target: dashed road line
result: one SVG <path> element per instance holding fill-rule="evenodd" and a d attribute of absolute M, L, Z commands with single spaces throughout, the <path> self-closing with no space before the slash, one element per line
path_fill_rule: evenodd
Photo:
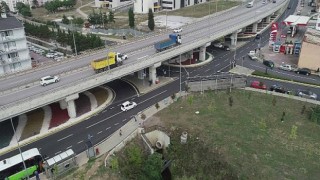
<path fill-rule="evenodd" d="M 66 148 L 67 150 L 72 148 L 72 146 L 70 146 Z"/>
<path fill-rule="evenodd" d="M 98 134 L 102 133 L 102 131 L 100 131 L 96 134 Z"/>
<path fill-rule="evenodd" d="M 83 142 L 83 140 L 82 140 L 78 142 L 76 143 L 79 144 Z"/>
<path fill-rule="evenodd" d="M 73 134 L 71 134 L 58 140 L 57 141 L 59 142 L 69 137 L 73 136 Z"/>
<path fill-rule="evenodd" d="M 116 126 L 120 123 L 116 123 L 114 125 Z"/>
<path fill-rule="evenodd" d="M 108 128 L 105 129 L 107 130 L 111 128 L 112 127 L 108 127 Z"/>
<path fill-rule="evenodd" d="M 60 151 L 59 151 L 54 154 L 56 155 L 60 153 L 62 152 Z"/>

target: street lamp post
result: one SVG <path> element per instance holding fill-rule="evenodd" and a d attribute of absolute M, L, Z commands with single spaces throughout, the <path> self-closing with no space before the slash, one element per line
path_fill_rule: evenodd
<path fill-rule="evenodd" d="M 180 73 L 180 79 L 179 77 L 180 81 L 180 89 L 179 92 L 181 97 L 181 89 L 182 91 L 181 85 L 182 81 L 181 76 L 181 53 L 179 56 L 179 62 L 180 66 L 179 70 L 180 68 L 179 72 L 180 71 L 179 75 Z"/>
<path fill-rule="evenodd" d="M 27 169 L 26 166 L 22 153 L 19 143 L 19 142 L 16 135 L 16 131 L 13 124 L 12 119 L 13 118 L 10 119 L 12 127 L 14 134 L 14 136 L 17 142 L 19 152 L 21 156 L 25 172 L 26 173 L 27 173 Z M 27 176 L 28 180 L 29 180 L 29 176 Z"/>
<path fill-rule="evenodd" d="M 166 32 L 167 30 L 167 13 L 168 11 L 166 9 L 166 26 L 165 24 L 166 28 Z"/>
<path fill-rule="evenodd" d="M 72 21 L 71 22 L 72 30 L 73 40 L 74 46 L 75 54 L 77 57 L 77 52 L 75 39 L 74 34 L 74 27 Z"/>

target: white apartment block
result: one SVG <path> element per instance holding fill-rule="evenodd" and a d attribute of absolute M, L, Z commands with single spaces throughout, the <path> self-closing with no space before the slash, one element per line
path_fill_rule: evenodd
<path fill-rule="evenodd" d="M 206 0 L 134 0 L 134 12 L 137 13 L 141 13 L 143 14 L 148 13 L 149 9 L 151 8 L 153 12 L 156 12 L 162 10 L 174 10 L 179 9 L 185 7 L 191 6 L 197 4 L 206 2 Z"/>
<path fill-rule="evenodd" d="M 119 6 L 121 6 L 129 3 L 133 1 L 134 0 L 95 0 L 95 7 L 106 7 L 110 9 L 115 8 Z"/>
<path fill-rule="evenodd" d="M 17 12 L 16 8 L 16 4 L 19 2 L 23 2 L 22 3 L 31 5 L 32 1 L 33 0 L 0 0 L 1 1 L 7 2 L 6 3 L 8 6 L 11 12 Z M 40 5 L 40 0 L 38 0 L 38 1 Z"/>
<path fill-rule="evenodd" d="M 31 68 L 31 59 L 29 54 L 29 50 L 27 46 L 27 43 L 24 28 L 21 22 L 14 17 L 8 16 L 2 12 L 0 20 L 0 75 L 10 73 L 27 69 Z"/>

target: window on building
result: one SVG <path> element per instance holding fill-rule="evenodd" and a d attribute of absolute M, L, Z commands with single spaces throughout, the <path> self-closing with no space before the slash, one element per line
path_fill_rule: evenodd
<path fill-rule="evenodd" d="M 188 5 L 190 5 L 190 0 L 188 0 Z"/>
<path fill-rule="evenodd" d="M 162 1 L 163 4 L 174 4 L 172 2 L 168 1 Z"/>

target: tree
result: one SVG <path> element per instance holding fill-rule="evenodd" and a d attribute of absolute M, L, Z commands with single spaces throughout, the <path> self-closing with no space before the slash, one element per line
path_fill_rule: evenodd
<path fill-rule="evenodd" d="M 149 8 L 148 17 L 148 26 L 151 31 L 153 31 L 155 27 L 154 16 L 151 8 Z"/>
<path fill-rule="evenodd" d="M 70 20 L 64 15 L 63 14 L 62 23 L 65 24 L 69 24 L 70 22 Z"/>
<path fill-rule="evenodd" d="M 128 12 L 129 20 L 129 24 L 130 28 L 134 28 L 135 26 L 135 20 L 134 15 L 135 17 L 133 10 L 133 8 L 130 8 Z"/>
<path fill-rule="evenodd" d="M 109 18 L 108 21 L 111 22 L 115 23 L 114 13 L 111 11 L 110 10 L 108 17 Z"/>
<path fill-rule="evenodd" d="M 28 5 L 23 4 L 25 3 L 19 2 L 17 3 L 16 4 L 16 8 L 21 15 L 31 17 L 32 15 L 31 11 L 30 10 L 30 6 Z"/>
<path fill-rule="evenodd" d="M 75 18 L 72 20 L 73 24 L 75 24 L 77 26 L 81 27 L 83 25 L 84 21 L 82 18 L 78 17 L 79 18 Z"/>
<path fill-rule="evenodd" d="M 144 166 L 144 174 L 146 178 L 146 179 L 161 180 L 161 172 L 163 163 L 162 159 L 162 155 L 158 153 L 154 153 L 154 154 L 148 156 L 148 158 L 145 163 Z"/>
<path fill-rule="evenodd" d="M 5 3 L 7 2 L 3 1 L 0 3 L 0 11 L 4 13 L 4 11 L 8 13 L 10 11 L 9 6 Z"/>

